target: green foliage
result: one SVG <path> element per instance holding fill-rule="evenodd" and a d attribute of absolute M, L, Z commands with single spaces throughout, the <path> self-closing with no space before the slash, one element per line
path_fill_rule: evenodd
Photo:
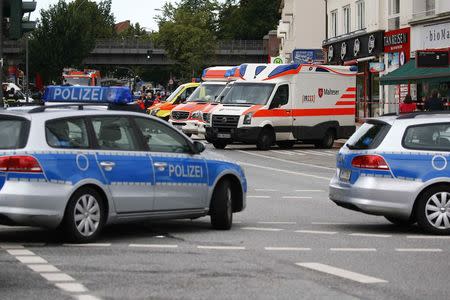
<path fill-rule="evenodd" d="M 219 39 L 261 39 L 271 30 L 276 29 L 278 23 L 280 18 L 279 12 L 280 4 L 280 0 L 226 0 L 221 6 L 218 21 L 218 30 L 217 34 Z"/>
<path fill-rule="evenodd" d="M 175 6 L 169 2 L 164 5 L 162 9 L 162 14 L 156 18 L 159 25 L 159 32 L 154 35 L 154 40 L 157 45 L 166 49 L 169 58 L 177 63 L 183 77 L 187 79 L 193 76 L 199 76 L 202 69 L 206 66 L 210 64 L 210 60 L 213 56 L 217 45 L 215 37 L 215 33 L 217 21 L 216 17 L 219 6 L 215 0 L 183 0 Z"/>
<path fill-rule="evenodd" d="M 119 34 L 120 37 L 129 38 L 135 38 L 146 39 L 150 39 L 150 34 L 146 31 L 144 27 L 141 27 L 139 23 L 134 23 L 136 24 L 131 24 L 129 28 L 123 32 Z"/>
<path fill-rule="evenodd" d="M 41 73 L 45 82 L 53 80 L 58 81 L 64 67 L 81 67 L 83 59 L 88 56 L 95 46 L 95 40 L 98 38 L 106 38 L 114 36 L 114 17 L 111 12 L 111 0 L 104 0 L 97 3 L 93 1 L 85 0 L 76 0 L 69 3 L 61 0 L 56 4 L 51 6 L 46 10 L 41 10 L 41 18 L 38 23 L 36 30 L 32 33 L 30 41 L 30 60 L 32 69 Z"/>

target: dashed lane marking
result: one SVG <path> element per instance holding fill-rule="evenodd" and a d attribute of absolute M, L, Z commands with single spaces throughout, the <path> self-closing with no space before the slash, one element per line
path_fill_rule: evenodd
<path fill-rule="evenodd" d="M 279 225 L 283 224 L 288 225 L 293 225 L 297 224 L 296 222 L 292 222 L 276 221 L 267 221 L 263 222 L 256 222 L 259 224 L 263 224 L 270 225 L 270 224 L 274 225 L 281 224 Z"/>
<path fill-rule="evenodd" d="M 349 225 L 349 223 L 333 222 L 313 222 L 310 224 L 315 225 Z"/>
<path fill-rule="evenodd" d="M 19 261 L 24 264 L 47 264 L 48 262 L 44 259 L 38 256 L 15 256 L 15 258 Z"/>
<path fill-rule="evenodd" d="M 279 190 L 273 189 L 254 189 L 255 191 L 260 192 L 276 192 Z"/>
<path fill-rule="evenodd" d="M 243 227 L 240 229 L 246 230 L 261 231 L 278 232 L 283 230 L 284 229 L 275 228 L 271 228 L 255 227 Z"/>
<path fill-rule="evenodd" d="M 343 269 L 319 263 L 312 262 L 310 263 L 296 263 L 298 266 L 312 270 L 332 275 L 350 280 L 361 283 L 369 284 L 380 283 L 387 283 L 388 281 L 374 277 L 369 276 L 358 273 Z"/>
<path fill-rule="evenodd" d="M 253 195 L 247 195 L 247 198 L 263 199 L 268 199 L 272 197 L 268 196 L 254 195 Z"/>
<path fill-rule="evenodd" d="M 363 233 L 351 233 L 350 236 L 364 237 L 368 237 L 383 238 L 387 238 L 392 237 L 392 235 L 384 234 L 379 234 Z"/>
<path fill-rule="evenodd" d="M 178 245 L 172 245 L 154 244 L 129 244 L 129 247 L 138 248 L 178 248 Z"/>
<path fill-rule="evenodd" d="M 295 192 L 324 192 L 326 191 L 320 190 L 295 190 Z"/>
<path fill-rule="evenodd" d="M 307 155 L 311 155 L 331 157 L 335 157 L 336 156 L 328 153 L 326 153 L 320 152 L 308 150 L 297 150 L 294 152 L 302 153 Z"/>
<path fill-rule="evenodd" d="M 60 272 L 60 270 L 54 266 L 53 265 L 45 264 L 39 264 L 35 265 L 31 264 L 26 266 L 30 267 L 29 268 L 35 272 L 39 273 L 50 272 Z"/>
<path fill-rule="evenodd" d="M 72 277 L 66 274 L 62 273 L 41 273 L 40 275 L 47 280 L 51 282 L 65 282 L 74 281 L 76 280 Z"/>
<path fill-rule="evenodd" d="M 284 196 L 281 198 L 286 199 L 311 199 L 314 197 L 306 196 Z"/>
<path fill-rule="evenodd" d="M 67 292 L 76 293 L 87 292 L 87 288 L 83 285 L 79 283 L 56 283 L 55 285 L 62 290 L 63 290 Z"/>
<path fill-rule="evenodd" d="M 373 252 L 378 251 L 374 248 L 331 248 L 328 250 L 332 251 L 339 252 Z"/>
<path fill-rule="evenodd" d="M 329 235 L 333 235 L 337 234 L 337 232 L 331 231 L 325 231 L 309 230 L 297 230 L 294 232 L 299 233 L 317 234 Z"/>
<path fill-rule="evenodd" d="M 425 235 L 409 235 L 405 237 L 409 239 L 450 239 L 450 236 L 441 236 Z"/>
<path fill-rule="evenodd" d="M 444 250 L 437 248 L 396 248 L 395 251 L 402 252 L 441 252 Z"/>
<path fill-rule="evenodd" d="M 296 154 L 291 153 L 287 151 L 281 151 L 273 150 L 268 151 L 270 152 L 277 153 L 279 154 L 292 156 Z"/>
<path fill-rule="evenodd" d="M 16 256 L 32 256 L 36 255 L 32 252 L 28 250 L 24 249 L 11 249 L 6 251 L 11 255 Z"/>
<path fill-rule="evenodd" d="M 63 244 L 63 246 L 72 247 L 110 247 L 111 245 L 111 243 L 87 243 L 85 244 Z"/>
<path fill-rule="evenodd" d="M 259 165 L 242 162 L 236 162 L 239 164 L 243 166 L 245 166 L 263 169 L 267 170 L 280 172 L 293 175 L 297 175 L 307 177 L 313 178 L 320 179 L 328 181 L 332 180 L 331 179 L 331 177 L 327 177 L 314 175 L 310 174 L 292 171 L 281 169 L 268 167 Z"/>
<path fill-rule="evenodd" d="M 246 247 L 234 246 L 197 246 L 198 249 L 213 250 L 246 250 Z"/>
<path fill-rule="evenodd" d="M 306 166 L 327 170 L 331 170 L 335 171 L 335 168 L 333 168 L 322 166 L 312 164 L 297 162 L 284 159 L 278 158 L 273 157 L 255 153 L 250 152 L 241 150 L 237 150 L 237 152 L 239 152 L 254 156 L 260 157 L 262 158 L 275 160 L 291 164 L 297 165 Z"/>
<path fill-rule="evenodd" d="M 75 299 L 80 300 L 99 300 L 101 299 L 91 295 L 77 295 L 76 297 L 75 295 Z"/>
<path fill-rule="evenodd" d="M 313 250 L 311 248 L 295 247 L 265 247 L 264 249 L 268 251 L 309 251 Z"/>
<path fill-rule="evenodd" d="M 5 250 L 8 249 L 23 249 L 24 247 L 23 245 L 15 244 L 0 244 L 0 248 L 5 249 Z"/>

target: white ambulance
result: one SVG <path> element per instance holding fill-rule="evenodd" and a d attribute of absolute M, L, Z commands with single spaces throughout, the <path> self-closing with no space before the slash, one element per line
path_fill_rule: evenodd
<path fill-rule="evenodd" d="M 263 64 L 246 64 L 239 67 L 240 79 L 235 82 L 219 106 L 211 115 L 210 126 L 206 128 L 206 137 L 217 149 L 223 149 L 229 144 L 236 142 L 250 144 L 256 144 L 258 149 L 266 150 L 275 144 L 282 148 L 291 148 L 298 140 L 307 143 L 311 143 L 320 148 L 332 148 L 335 139 L 350 137 L 355 130 L 356 90 L 356 68 L 340 66 L 287 64 L 283 65 Z"/>

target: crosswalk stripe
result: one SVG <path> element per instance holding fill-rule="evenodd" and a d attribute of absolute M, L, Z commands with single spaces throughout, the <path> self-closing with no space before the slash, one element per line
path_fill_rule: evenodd
<path fill-rule="evenodd" d="M 319 263 L 296 263 L 296 265 L 309 269 L 324 273 L 330 274 L 339 277 L 347 279 L 361 283 L 386 283 L 387 281 L 385 280 L 369 276 L 358 273 L 343 269 Z"/>

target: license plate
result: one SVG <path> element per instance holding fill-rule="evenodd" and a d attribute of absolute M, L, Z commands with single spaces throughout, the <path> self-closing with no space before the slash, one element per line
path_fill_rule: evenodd
<path fill-rule="evenodd" d="M 174 127 L 180 130 L 182 130 L 183 125 L 176 125 L 175 123 Z"/>
<path fill-rule="evenodd" d="M 340 169 L 339 175 L 339 179 L 342 181 L 349 182 L 351 174 L 351 171 L 346 169 Z"/>
<path fill-rule="evenodd" d="M 218 138 L 222 138 L 227 139 L 231 138 L 231 134 L 229 133 L 218 133 L 217 136 Z"/>

